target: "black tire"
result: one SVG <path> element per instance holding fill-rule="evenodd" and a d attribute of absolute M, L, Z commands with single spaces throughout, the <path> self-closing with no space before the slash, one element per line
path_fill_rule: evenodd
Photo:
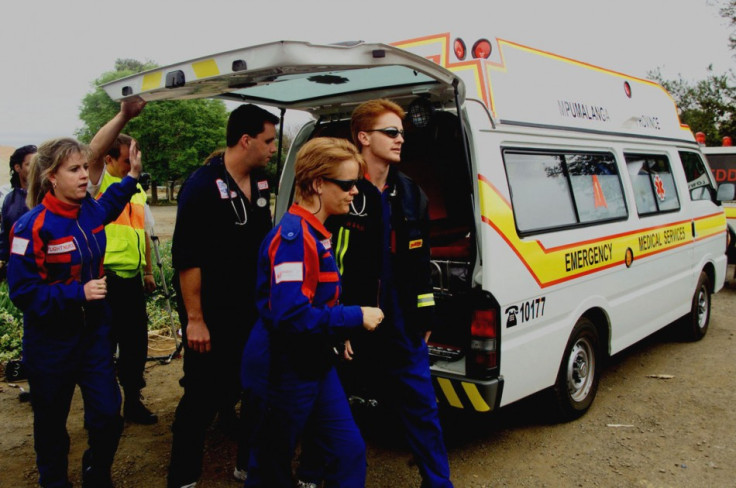
<path fill-rule="evenodd" d="M 701 272 L 696 289 L 693 295 L 690 313 L 682 319 L 681 331 L 684 339 L 688 341 L 699 341 L 705 336 L 708 330 L 711 311 L 711 293 L 710 280 L 705 272 Z"/>
<path fill-rule="evenodd" d="M 573 330 L 565 349 L 555 385 L 552 389 L 560 421 L 570 421 L 579 418 L 588 410 L 596 395 L 599 382 L 600 350 L 600 341 L 598 332 L 594 325 L 589 319 L 582 317 L 578 321 Z"/>

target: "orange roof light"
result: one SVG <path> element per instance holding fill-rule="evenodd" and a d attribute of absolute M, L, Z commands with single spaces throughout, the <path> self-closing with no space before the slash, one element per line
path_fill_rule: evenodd
<path fill-rule="evenodd" d="M 705 145 L 706 143 L 706 137 L 705 133 L 701 132 L 697 132 L 695 135 L 695 138 L 698 143 L 698 144 Z"/>
<path fill-rule="evenodd" d="M 458 60 L 464 60 L 467 54 L 466 50 L 466 46 L 463 40 L 457 37 L 454 41 L 454 52 Z"/>
<path fill-rule="evenodd" d="M 732 142 L 732 138 L 729 136 L 724 136 L 722 139 L 722 146 L 726 146 L 729 147 L 733 145 Z"/>
<path fill-rule="evenodd" d="M 474 44 L 472 50 L 472 54 L 474 58 L 487 58 L 490 56 L 492 49 L 492 45 L 488 40 L 484 39 L 480 39 Z"/>

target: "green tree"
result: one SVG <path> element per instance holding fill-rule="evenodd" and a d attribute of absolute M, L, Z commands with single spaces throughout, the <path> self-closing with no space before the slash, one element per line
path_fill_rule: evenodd
<path fill-rule="evenodd" d="M 651 79 L 655 80 L 664 86 L 672 96 L 677 104 L 681 121 L 689 126 L 695 132 L 705 132 L 707 145 L 721 145 L 722 137 L 730 135 L 733 139 L 736 134 L 736 76 L 733 71 L 718 75 L 713 72 L 712 66 L 709 66 L 706 79 L 691 83 L 680 76 L 677 80 L 665 80 L 658 69 L 647 74 Z"/>
<path fill-rule="evenodd" d="M 736 0 L 729 0 L 720 10 L 721 16 L 729 20 L 731 27 L 736 27 Z M 730 47 L 736 51 L 736 33 L 732 33 L 729 37 Z"/>
<path fill-rule="evenodd" d="M 128 123 L 125 132 L 138 140 L 144 157 L 144 170 L 150 173 L 154 184 L 152 193 L 155 201 L 157 196 L 155 191 L 156 185 L 183 181 L 214 149 L 225 146 L 225 130 L 227 118 L 227 111 L 222 101 L 207 99 L 193 100 L 157 101 L 148 104 L 141 115 Z M 127 59 L 117 59 L 114 70 L 103 74 L 93 82 L 93 90 L 84 97 L 80 110 L 80 118 L 85 125 L 75 134 L 82 141 L 88 143 L 99 129 L 118 112 L 119 104 L 111 100 L 99 85 L 133 74 L 157 67 L 154 63 Z"/>

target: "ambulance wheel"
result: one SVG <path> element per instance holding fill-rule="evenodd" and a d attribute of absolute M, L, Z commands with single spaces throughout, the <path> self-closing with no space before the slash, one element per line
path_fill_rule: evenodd
<path fill-rule="evenodd" d="M 589 319 L 581 317 L 575 326 L 566 347 L 553 391 L 560 421 L 570 421 L 578 418 L 586 412 L 592 403 L 596 395 L 599 381 L 600 344 L 598 331 L 594 325 Z"/>
<path fill-rule="evenodd" d="M 692 341 L 697 341 L 703 338 L 706 334 L 708 330 L 711 310 L 711 303 L 710 282 L 706 272 L 701 272 L 699 280 L 694 294 L 692 300 L 691 310 L 689 314 L 683 318 L 681 330 L 685 340 Z"/>

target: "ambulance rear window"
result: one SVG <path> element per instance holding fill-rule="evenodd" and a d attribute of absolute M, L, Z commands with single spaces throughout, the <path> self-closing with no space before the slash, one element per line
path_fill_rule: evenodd
<path fill-rule="evenodd" d="M 628 171 L 633 185 L 637 209 L 640 216 L 650 215 L 663 212 L 679 210 L 680 206 L 675 184 L 668 158 L 664 155 L 640 154 L 630 154 L 625 154 Z"/>
<path fill-rule="evenodd" d="M 509 183 L 517 228 L 521 234 L 549 231 L 561 228 L 624 219 L 628 216 L 621 182 L 613 154 L 609 153 L 541 151 L 534 151 L 505 149 L 503 154 Z"/>

